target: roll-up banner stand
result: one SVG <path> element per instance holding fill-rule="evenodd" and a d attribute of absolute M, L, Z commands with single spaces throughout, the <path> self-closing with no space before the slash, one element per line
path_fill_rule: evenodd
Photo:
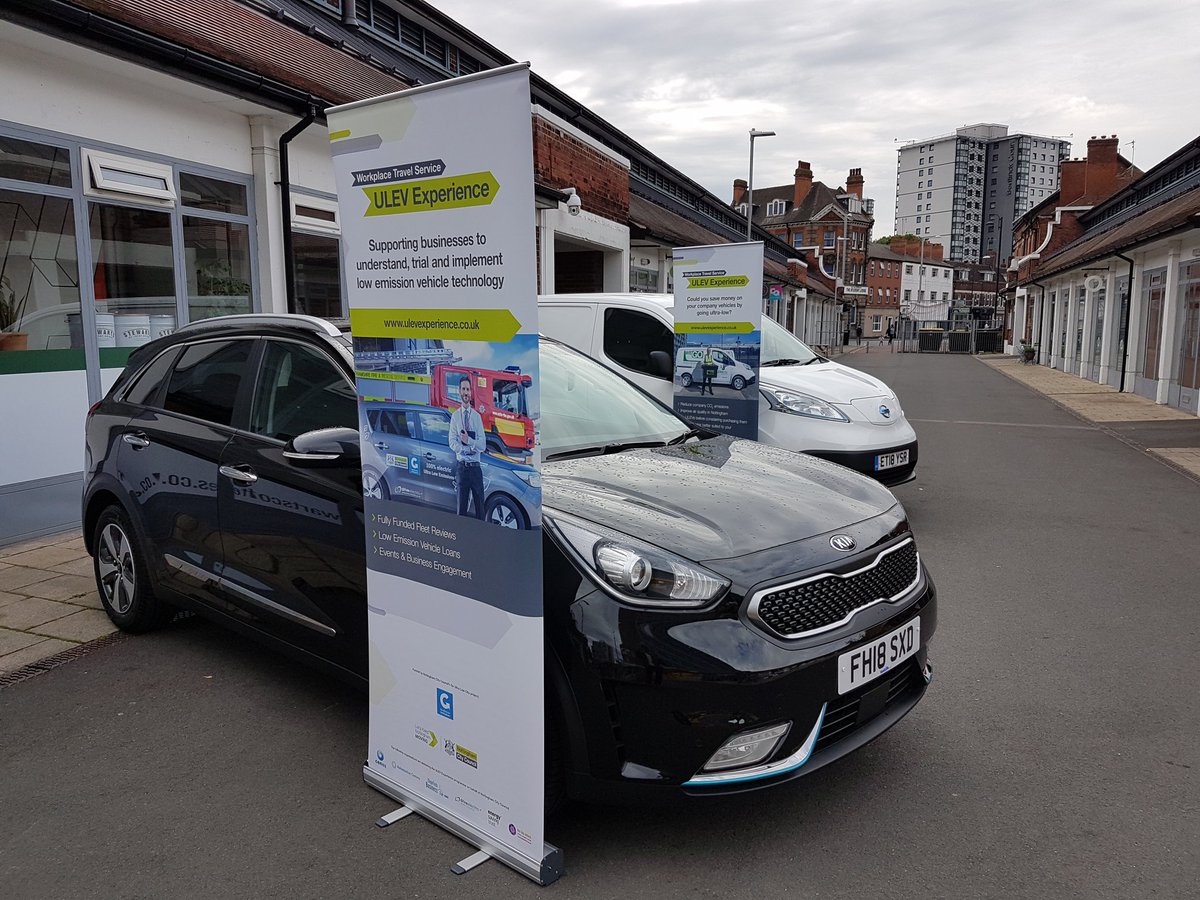
<path fill-rule="evenodd" d="M 674 409 L 684 420 L 716 432 L 758 440 L 759 388 L 758 384 L 761 344 L 763 248 L 762 242 L 742 243 L 678 248 L 673 250 L 673 267 L 675 308 Z"/>
<path fill-rule="evenodd" d="M 540 463 L 536 437 L 540 409 L 532 136 L 528 64 L 520 64 L 331 109 L 328 118 L 342 225 L 342 252 L 354 345 L 362 442 L 367 565 L 370 697 L 367 783 L 482 850 L 513 868 L 541 884 L 562 874 L 562 853 L 544 842 L 544 713 Z"/>

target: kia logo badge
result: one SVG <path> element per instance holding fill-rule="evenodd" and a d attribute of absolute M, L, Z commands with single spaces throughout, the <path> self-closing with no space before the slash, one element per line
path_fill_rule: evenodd
<path fill-rule="evenodd" d="M 885 405 L 880 405 L 879 410 L 882 417 L 886 419 L 890 418 L 891 412 L 889 407 Z"/>
<path fill-rule="evenodd" d="M 848 535 L 844 534 L 839 534 L 830 538 L 830 543 L 833 548 L 840 551 L 847 552 L 854 550 L 856 547 L 856 543 L 854 539 Z"/>

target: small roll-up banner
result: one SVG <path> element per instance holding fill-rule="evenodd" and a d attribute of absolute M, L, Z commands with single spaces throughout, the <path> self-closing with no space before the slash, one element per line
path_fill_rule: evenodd
<path fill-rule="evenodd" d="M 673 252 L 673 264 L 675 311 L 674 410 L 689 422 L 716 432 L 757 440 L 758 436 L 759 389 L 758 385 L 761 343 L 763 245 L 759 242 L 676 248 Z"/>
<path fill-rule="evenodd" d="M 367 562 L 370 689 L 367 783 L 532 879 L 547 884 L 562 874 L 562 855 L 544 840 L 544 730 L 541 489 L 537 427 L 540 410 L 533 161 L 528 65 L 520 64 L 331 109 L 328 118 L 341 217 L 343 266 L 349 301 L 360 415 Z"/>

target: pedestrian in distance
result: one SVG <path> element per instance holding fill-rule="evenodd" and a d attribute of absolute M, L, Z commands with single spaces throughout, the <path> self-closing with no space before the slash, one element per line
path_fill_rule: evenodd
<path fill-rule="evenodd" d="M 895 335 L 895 328 L 894 323 L 889 323 L 886 333 L 886 337 L 889 348 L 891 348 L 893 353 L 894 351 L 893 343 Z"/>
<path fill-rule="evenodd" d="M 861 325 L 856 325 L 856 343 L 861 345 L 861 342 L 863 330 Z"/>
<path fill-rule="evenodd" d="M 472 386 L 470 378 L 464 375 L 459 381 L 460 405 L 451 415 L 448 443 L 456 458 L 456 483 L 458 507 L 458 515 L 483 519 L 484 496 L 481 455 L 486 446 L 482 420 L 479 412 L 472 408 Z"/>

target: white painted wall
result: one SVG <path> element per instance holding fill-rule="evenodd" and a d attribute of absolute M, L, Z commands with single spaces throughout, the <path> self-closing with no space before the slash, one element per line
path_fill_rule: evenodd
<path fill-rule="evenodd" d="M 0 421 L 7 423 L 0 431 L 0 457 L 3 467 L 0 483 L 10 484 L 80 472 L 84 469 L 84 421 L 88 407 L 85 372 L 79 371 L 0 375 Z"/>
<path fill-rule="evenodd" d="M 250 170 L 249 133 L 245 114 L 236 108 L 253 109 L 252 105 L 110 57 L 5 22 L 0 40 L 0 84 L 4 85 L 0 117 L 11 122 L 184 159 L 248 174 Z"/>

